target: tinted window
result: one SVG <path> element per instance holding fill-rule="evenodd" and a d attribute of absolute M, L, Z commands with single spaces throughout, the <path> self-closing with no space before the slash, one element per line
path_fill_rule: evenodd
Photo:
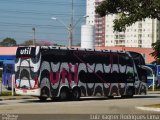
<path fill-rule="evenodd" d="M 118 54 L 116 53 L 114 53 L 113 52 L 112 57 L 113 64 L 118 64 L 119 63 L 118 60 Z"/>
<path fill-rule="evenodd" d="M 127 58 L 126 54 L 122 53 L 119 53 L 119 64 L 123 66 L 126 65 L 126 58 L 127 60 L 126 56 Z"/>
<path fill-rule="evenodd" d="M 129 52 L 133 59 L 136 65 L 145 65 L 145 61 L 141 54 L 139 53 L 133 52 Z"/>

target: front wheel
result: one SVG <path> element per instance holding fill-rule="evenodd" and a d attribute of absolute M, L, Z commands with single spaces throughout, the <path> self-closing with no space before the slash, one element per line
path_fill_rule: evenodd
<path fill-rule="evenodd" d="M 146 95 L 147 93 L 147 89 L 143 84 L 140 89 L 140 95 Z"/>

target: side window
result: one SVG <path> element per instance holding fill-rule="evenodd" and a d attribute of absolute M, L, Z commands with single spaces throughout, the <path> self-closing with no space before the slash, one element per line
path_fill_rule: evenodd
<path fill-rule="evenodd" d="M 118 54 L 116 53 L 114 53 L 113 52 L 112 57 L 113 64 L 118 64 L 119 63 L 118 60 Z"/>
<path fill-rule="evenodd" d="M 143 57 L 140 53 L 133 52 L 129 52 L 133 59 L 136 65 L 145 65 L 145 61 Z"/>
<path fill-rule="evenodd" d="M 123 66 L 127 65 L 126 64 L 126 54 L 122 53 L 119 53 L 119 64 Z"/>
<path fill-rule="evenodd" d="M 108 67 L 109 64 L 111 64 L 111 56 L 108 52 L 106 55 L 105 53 L 105 63 Z"/>
<path fill-rule="evenodd" d="M 127 67 L 128 66 L 133 67 L 133 62 L 131 58 L 127 55 L 126 55 L 125 59 Z"/>

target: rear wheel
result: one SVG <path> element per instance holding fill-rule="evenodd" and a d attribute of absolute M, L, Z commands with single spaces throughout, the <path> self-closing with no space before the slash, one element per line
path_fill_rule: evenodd
<path fill-rule="evenodd" d="M 110 99 L 113 99 L 115 97 L 113 96 L 106 96 Z"/>
<path fill-rule="evenodd" d="M 130 98 L 132 98 L 134 93 L 133 94 L 133 89 L 131 88 L 130 87 L 127 91 L 127 96 L 125 97 Z"/>
<path fill-rule="evenodd" d="M 52 97 L 51 100 L 53 101 L 55 101 L 60 100 L 56 97 Z"/>
<path fill-rule="evenodd" d="M 60 100 L 67 100 L 69 97 L 69 90 L 66 88 L 62 89 L 61 90 L 59 98 L 60 96 Z"/>
<path fill-rule="evenodd" d="M 41 91 L 41 96 L 39 97 L 40 101 L 46 101 L 49 96 L 49 91 L 47 87 L 43 87 Z"/>
<path fill-rule="evenodd" d="M 40 101 L 45 102 L 47 99 L 47 97 L 44 97 L 40 96 L 39 99 Z"/>
<path fill-rule="evenodd" d="M 77 101 L 80 99 L 81 93 L 80 95 L 80 90 L 78 89 L 73 89 L 72 94 L 72 100 Z"/>

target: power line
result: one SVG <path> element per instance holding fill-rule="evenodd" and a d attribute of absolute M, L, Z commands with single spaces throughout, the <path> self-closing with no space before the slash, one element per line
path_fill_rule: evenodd
<path fill-rule="evenodd" d="M 28 24 L 14 23 L 10 23 L 0 22 L 0 26 L 7 26 L 12 27 L 10 26 L 17 27 L 23 27 L 21 28 L 27 27 L 32 28 L 33 26 L 37 28 L 43 28 L 52 29 L 56 28 L 61 29 L 59 28 L 64 29 L 64 26 L 60 26 L 48 25 L 44 25 L 32 24 Z M 80 26 L 77 26 L 77 28 L 80 28 Z"/>
<path fill-rule="evenodd" d="M 34 32 L 30 31 L 25 30 L 27 31 L 22 30 L 24 31 L 20 30 L 0 30 L 1 31 L 11 33 L 9 32 L 13 32 L 14 34 L 14 32 L 21 33 L 27 33 L 32 34 Z M 48 34 L 55 35 L 60 34 L 61 36 L 62 32 L 46 32 L 40 31 L 36 31 L 36 34 Z M 80 35 L 80 32 L 79 34 L 77 33 L 73 35 Z M 53 29 L 53 31 L 54 31 L 54 30 Z M 65 30 L 65 32 L 66 32 L 66 31 Z"/>
<path fill-rule="evenodd" d="M 10 9 L 12 10 L 8 9 L 0 9 L 0 12 L 7 14 L 8 13 L 16 13 L 20 14 L 18 13 L 25 14 L 29 14 L 38 15 L 51 16 L 57 15 L 60 16 L 67 16 L 71 14 L 67 12 L 66 13 L 62 12 L 64 13 L 59 13 L 55 11 L 49 11 L 53 13 L 43 12 L 39 11 L 41 12 L 29 10 L 20 10 Z M 74 16 L 84 16 L 81 14 L 74 14 Z"/>
<path fill-rule="evenodd" d="M 67 33 L 63 26 L 52 21 L 52 23 L 50 19 L 52 16 L 58 17 L 64 21 L 66 22 L 64 23 L 71 21 L 69 20 L 70 18 L 71 12 L 69 7 L 71 7 L 71 1 L 69 0 L 64 0 L 63 2 L 51 0 L 24 0 L 1 0 L 0 3 L 0 18 L 1 16 L 0 25 L 0 33 L 1 37 L 7 35 L 7 34 L 11 36 L 18 38 L 16 39 L 24 38 L 28 37 L 28 33 L 31 38 L 33 32 L 30 28 L 36 27 L 36 31 L 37 37 L 46 38 L 46 39 L 52 37 L 56 36 L 60 36 L 61 37 L 56 37 L 56 39 L 66 38 L 64 39 L 67 40 Z M 76 7 L 75 11 L 76 10 L 79 12 L 75 12 L 74 15 L 75 19 L 84 16 L 85 1 L 83 2 L 82 2 L 78 0 L 74 0 L 74 6 Z M 80 36 L 80 32 L 75 32 L 80 30 L 80 26 L 77 26 L 74 33 L 75 37 Z M 62 9 L 57 10 L 53 8 L 58 6 L 60 8 L 68 8 L 66 9 Z M 13 4 L 13 7 L 2 7 L 7 5 L 8 6 L 10 5 Z M 27 9 L 26 7 L 27 6 L 31 9 Z M 38 9 L 40 8 L 40 5 L 42 9 Z M 40 37 L 43 36 L 45 37 Z M 73 40 L 76 41 L 78 40 Z"/>
<path fill-rule="evenodd" d="M 48 2 L 44 1 L 33 1 L 19 0 L 9 1 L 11 0 L 1 0 L 1 4 L 3 2 L 4 3 L 8 3 L 13 2 L 17 4 L 30 4 L 39 5 L 43 4 L 44 5 L 49 5 L 54 6 L 61 5 L 59 6 L 66 5 L 64 6 L 69 5 L 70 7 L 70 2 L 58 2 L 52 1 Z M 85 4 L 77 3 L 79 2 L 74 2 L 74 6 L 78 6 L 76 7 L 80 6 L 78 7 L 82 6 L 85 6 Z"/>

